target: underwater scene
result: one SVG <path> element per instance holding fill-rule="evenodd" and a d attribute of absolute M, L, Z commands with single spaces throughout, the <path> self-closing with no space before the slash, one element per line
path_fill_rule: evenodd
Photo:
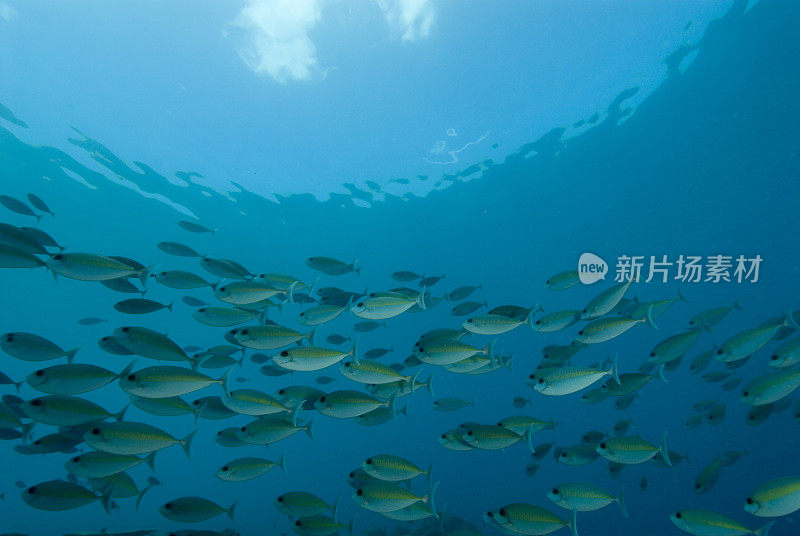
<path fill-rule="evenodd" d="M 800 46 L 800 6 L 792 0 L 650 2 L 395 1 L 65 2 L 0 1 L 0 535 L 259 536 L 465 536 L 570 534 L 576 536 L 790 536 L 800 534 Z"/>

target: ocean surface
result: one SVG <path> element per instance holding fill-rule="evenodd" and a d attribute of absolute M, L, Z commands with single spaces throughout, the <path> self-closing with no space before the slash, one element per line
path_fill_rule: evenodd
<path fill-rule="evenodd" d="M 91 166 L 51 145 L 40 145 L 26 131 L 26 116 L 0 104 L 0 193 L 34 207 L 28 193 L 43 200 L 54 215 L 35 209 L 36 217 L 0 206 L 0 222 L 43 230 L 64 249 L 46 245 L 35 257 L 45 266 L 0 269 L 1 333 L 34 333 L 65 349 L 77 348 L 72 364 L 93 364 L 118 373 L 133 362 L 134 371 L 153 366 L 178 366 L 219 379 L 229 369 L 227 390 L 252 389 L 276 396 L 286 386 L 309 386 L 328 392 L 369 389 L 340 372 L 355 340 L 358 363 L 397 364 L 393 370 L 416 381 L 432 379 L 432 389 L 376 397 L 397 415 L 377 426 L 324 414 L 317 397 L 279 414 L 302 425 L 311 422 L 312 434 L 302 431 L 269 445 L 222 446 L 214 439 L 222 429 L 243 427 L 257 418 L 239 413 L 215 421 L 190 411 L 178 416 L 155 416 L 131 404 L 123 421 L 149 423 L 178 439 L 196 431 L 188 458 L 178 444 L 159 450 L 153 471 L 145 463 L 128 470 L 139 491 L 150 486 L 137 506 L 136 495 L 73 475 L 64 466 L 77 455 L 94 450 L 83 440 L 87 427 L 59 427 L 26 414 L 32 400 L 49 395 L 24 380 L 38 369 L 68 364 L 63 355 L 32 362 L 28 349 L 0 353 L 0 370 L 12 383 L 2 384 L 3 418 L 16 414 L 19 423 L 5 421 L 0 445 L 0 532 L 33 535 L 143 531 L 142 534 L 205 534 L 199 531 L 325 536 L 351 528 L 326 525 L 315 530 L 276 510 L 275 499 L 286 492 L 307 491 L 336 506 L 336 521 L 349 525 L 354 519 L 353 534 L 567 534 L 569 526 L 514 530 L 486 520 L 485 513 L 512 503 L 528 503 L 570 520 L 571 512 L 548 499 L 548 491 L 565 482 L 591 483 L 616 496 L 623 491 L 628 517 L 615 505 L 577 513 L 577 532 L 584 536 L 684 534 L 669 518 L 689 507 L 722 513 L 754 531 L 771 520 L 745 512 L 745 499 L 764 481 L 799 474 L 800 399 L 796 391 L 774 403 L 755 423 L 747 421 L 753 406 L 742 401 L 742 392 L 754 380 L 775 370 L 769 365 L 776 348 L 798 336 L 792 320 L 782 320 L 800 307 L 800 10 L 794 1 L 763 0 L 750 7 L 736 0 L 722 18 L 710 22 L 700 42 L 680 47 L 664 60 L 670 75 L 633 109 L 638 87 L 626 88 L 596 116 L 578 125 L 565 124 L 516 147 L 499 144 L 491 157 L 448 168 L 442 175 L 396 176 L 393 170 L 323 199 L 306 192 L 271 196 L 235 184 L 213 189 L 201 180 L 204 169 L 171 170 L 117 153 L 76 123 L 66 143 Z M 620 258 L 642 256 L 642 279 L 629 286 L 624 298 L 643 304 L 674 299 L 665 310 L 639 309 L 639 323 L 614 339 L 582 346 L 563 368 L 608 370 L 615 355 L 620 372 L 653 375 L 623 410 L 617 396 L 588 403 L 585 396 L 613 378 L 599 373 L 596 383 L 562 396 L 547 396 L 525 381 L 543 364 L 543 349 L 568 348 L 591 318 L 546 334 L 529 326 L 551 312 L 578 310 L 616 282 Z M 373 455 L 400 455 L 426 472 L 411 479 L 410 489 L 422 498 L 436 482 L 435 517 L 409 522 L 388 519 L 354 500 L 347 476 Z M 341 350 L 341 361 L 316 371 L 296 371 L 275 377 L 273 358 L 295 343 L 260 351 L 225 333 L 268 322 L 307 333 L 299 314 L 319 304 L 321 291 L 343 310 L 316 328 L 313 345 Z M 419 362 L 417 339 L 434 328 L 461 329 L 465 321 L 507 304 L 530 309 L 510 331 L 496 335 L 468 334 L 459 340 L 480 350 L 493 343 L 486 374 L 458 374 L 439 364 Z M 210 307 L 232 307 L 209 286 L 181 291 L 151 275 L 185 269 L 216 285 L 216 291 L 237 281 L 255 281 L 254 274 L 291 274 L 299 282 L 278 289 L 270 301 L 242 304 L 240 311 L 258 311 L 240 326 L 214 327 L 195 320 L 198 308 L 182 300 L 189 295 Z M 646 460 L 609 473 L 609 459 L 600 456 L 581 466 L 561 463 L 553 455 L 578 444 L 590 430 L 612 438 L 616 423 L 630 421 L 630 429 L 620 436 L 640 436 L 656 449 L 667 432 L 668 451 L 679 454 L 670 468 Z M 96 266 L 87 266 L 78 279 L 59 273 L 58 256 L 79 252 L 133 259 L 146 268 L 124 280 L 144 294 L 127 294 L 98 283 Z M 518 440 L 503 448 L 475 448 L 467 439 L 453 451 L 438 440 L 447 431 L 493 424 L 518 414 L 556 423 L 555 429 L 521 428 Z M 185 349 L 184 361 L 108 353 L 97 344 L 124 326 L 149 328 Z M 696 342 L 660 370 L 647 362 L 655 345 L 690 328 L 693 316 L 717 307 L 732 307 L 721 322 L 701 328 Z M 702 372 L 689 366 L 702 353 L 770 321 L 777 326 L 764 345 L 730 365 L 713 359 Z M 92 499 L 64 510 L 37 508 L 30 487 L 57 480 L 92 491 Z M 221 510 L 209 519 L 194 523 L 164 517 L 162 505 L 183 497 L 203 497 L 226 509 L 236 503 L 232 518 Z M 606 279 L 555 291 L 545 285 L 556 273 L 579 270 L 579 256 L 591 252 L 607 264 Z M 238 457 L 285 458 L 285 471 L 277 466 L 250 481 L 227 482 L 216 471 Z M 678 280 L 678 259 L 696 255 L 706 271 L 715 256 L 728 257 L 730 280 Z M 184 243 L 203 257 L 235 261 L 247 270 L 240 280 L 207 271 L 199 258 L 168 255 L 157 243 Z M 357 332 L 359 305 L 384 294 L 409 309 L 379 320 L 378 329 Z M 116 413 L 132 402 L 120 381 L 74 395 Z M 132 297 L 172 306 L 146 314 L 124 314 L 113 305 Z M 218 345 L 233 345 L 233 360 L 209 369 L 195 355 Z M 742 455 L 712 473 L 709 489 L 696 490 L 695 481 L 724 452 Z M 797 513 L 774 518 L 770 536 L 800 534 Z M 181 395 L 190 404 L 201 397 L 227 397 L 217 383 Z M 737 280 L 737 258 L 761 259 L 756 282 L 754 271 Z M 43 455 L 33 442 L 57 432 L 65 442 Z M 659 272 L 647 283 L 651 258 L 671 262 L 665 282 Z M 461 286 L 481 286 L 470 296 L 456 301 L 440 299 Z M 434 407 L 434 400 L 461 399 L 466 407 L 450 412 Z M 627 318 L 637 303 L 626 301 L 603 316 Z M 467 300 L 482 306 L 456 317 L 451 310 Z M 686 425 L 710 407 L 725 415 L 699 419 L 696 427 Z M 321 256 L 342 260 L 335 268 L 307 260 Z M 555 443 L 538 461 L 528 447 Z M 414 193 L 414 183 L 436 183 L 424 196 Z M 398 282 L 395 272 L 410 271 L 420 277 Z M 371 349 L 389 350 L 377 359 L 365 357 Z M 347 341 L 336 345 L 325 338 L 340 333 Z M 177 225 L 188 220 L 210 231 Z M 64 496 L 45 503 L 65 506 Z"/>

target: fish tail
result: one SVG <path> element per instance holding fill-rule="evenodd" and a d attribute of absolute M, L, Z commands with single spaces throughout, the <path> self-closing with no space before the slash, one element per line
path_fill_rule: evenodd
<path fill-rule="evenodd" d="M 113 485 L 105 491 L 100 498 L 102 506 L 104 510 L 107 514 L 111 514 L 112 500 L 111 495 L 113 491 Z M 138 507 L 138 501 L 137 504 Z"/>
<path fill-rule="evenodd" d="M 74 358 L 77 353 L 82 347 L 83 346 L 79 346 L 70 350 L 64 354 L 67 360 L 67 362 L 71 364 L 73 362 Z"/>
<path fill-rule="evenodd" d="M 668 433 L 669 432 L 665 431 L 662 437 L 662 441 L 659 449 L 662 456 L 667 465 L 671 467 L 672 466 L 672 462 L 669 455 L 669 451 L 667 445 L 667 441 Z"/>
<path fill-rule="evenodd" d="M 768 534 L 772 527 L 776 522 L 778 520 L 772 520 L 761 527 L 754 532 L 757 536 L 768 536 Z"/>
<path fill-rule="evenodd" d="M 679 288 L 677 291 L 677 295 L 676 297 L 679 301 L 686 302 L 689 300 L 684 296 Z"/>
<path fill-rule="evenodd" d="M 356 534 L 355 533 L 355 529 L 354 529 L 357 516 L 354 516 L 352 520 L 348 523 L 345 525 L 345 529 L 352 535 Z"/>
<path fill-rule="evenodd" d="M 277 464 L 285 473 L 289 473 L 286 466 L 285 453 L 282 453 L 281 456 L 278 461 Z"/>
<path fill-rule="evenodd" d="M 312 431 L 312 427 L 314 420 L 314 416 L 312 416 L 303 428 L 306 433 L 311 440 L 315 439 L 314 438 Z"/>
<path fill-rule="evenodd" d="M 533 444 L 533 425 L 530 425 L 527 429 L 525 433 L 525 436 L 527 444 L 529 450 L 533 455 L 535 452 L 535 447 Z"/>
<path fill-rule="evenodd" d="M 230 396 L 229 382 L 229 378 L 232 371 L 228 369 L 223 376 L 216 380 L 221 385 L 226 396 Z"/>
<path fill-rule="evenodd" d="M 238 503 L 234 502 L 226 511 L 227 515 L 232 522 L 234 519 L 234 515 L 236 507 Z"/>
<path fill-rule="evenodd" d="M 428 506 L 431 512 L 436 512 L 435 495 L 440 483 L 438 482 L 433 483 L 429 489 L 429 493 L 426 496 L 424 501 Z"/>
<path fill-rule="evenodd" d="M 351 347 L 350 355 L 357 366 L 359 364 L 359 360 L 357 354 L 358 338 L 357 338 L 353 340 L 352 349 Z M 412 387 L 412 392 L 413 390 L 413 385 Z"/>
<path fill-rule="evenodd" d="M 785 325 L 789 325 L 792 327 L 796 330 L 800 330 L 800 327 L 796 321 L 794 317 L 794 313 L 792 311 L 788 311 L 786 319 L 787 319 L 787 324 Z"/>
<path fill-rule="evenodd" d="M 618 365 L 618 353 L 615 353 L 611 360 L 611 367 L 609 371 L 608 371 L 614 380 L 618 385 L 621 385 L 621 382 L 619 378 Z"/>
<path fill-rule="evenodd" d="M 410 389 L 413 394 L 414 390 L 414 389 L 417 383 L 418 376 L 421 374 L 422 370 L 421 368 L 413 377 L 410 377 Z"/>
<path fill-rule="evenodd" d="M 145 290 L 146 288 L 148 279 L 155 265 L 151 265 L 141 270 L 137 274 L 142 285 Z"/>
<path fill-rule="evenodd" d="M 12 381 L 12 385 L 13 384 L 15 388 L 17 393 L 19 393 L 21 385 L 24 383 L 24 379 L 23 381 L 15 382 Z"/>
<path fill-rule="evenodd" d="M 493 341 L 483 349 L 483 353 L 488 356 L 490 360 L 494 361 L 494 355 L 495 357 L 494 349 L 496 341 L 497 340 Z"/>
<path fill-rule="evenodd" d="M 406 405 L 404 405 L 399 411 L 400 414 L 402 414 L 408 418 L 408 414 L 407 409 L 408 411 L 408 406 Z"/>
<path fill-rule="evenodd" d="M 152 485 L 148 485 L 139 492 L 138 491 L 137 496 L 135 504 L 136 509 L 138 510 L 143 497 L 146 493 L 148 491 L 152 488 Z"/>
<path fill-rule="evenodd" d="M 664 374 L 665 368 L 665 364 L 661 364 L 658 368 L 658 377 L 665 383 L 669 383 L 665 375 Z"/>
<path fill-rule="evenodd" d="M 133 360 L 117 375 L 117 379 L 122 378 L 123 378 L 129 375 L 132 370 L 135 363 L 135 360 Z"/>
<path fill-rule="evenodd" d="M 648 325 L 655 329 L 660 329 L 655 323 L 652 315 L 653 305 L 651 305 L 653 304 L 649 305 L 646 312 L 646 316 L 645 318 Z"/>
<path fill-rule="evenodd" d="M 113 415 L 114 419 L 118 421 L 122 421 L 126 412 L 130 406 L 130 404 L 128 404 L 120 410 L 120 411 Z"/>
<path fill-rule="evenodd" d="M 357 262 L 358 264 L 358 259 L 355 259 L 351 265 L 351 266 L 354 272 L 359 276 L 361 275 L 361 267 L 356 267 Z"/>
<path fill-rule="evenodd" d="M 433 372 L 429 377 L 427 381 L 424 385 L 427 390 L 428 390 L 429 394 L 433 397 L 435 396 L 432 381 L 434 377 Z"/>
<path fill-rule="evenodd" d="M 317 327 L 314 327 L 305 336 L 308 340 L 309 345 L 312 346 L 314 345 L 314 341 Z"/>
<path fill-rule="evenodd" d="M 569 527 L 571 531 L 573 536 L 578 536 L 577 525 L 577 508 L 573 508 L 572 511 L 572 516 L 570 521 L 567 526 Z"/>
<path fill-rule="evenodd" d="M 164 307 L 169 310 L 171 313 L 173 310 L 173 308 L 174 302 L 170 302 L 169 304 Z"/>
<path fill-rule="evenodd" d="M 624 517 L 628 518 L 629 516 L 624 498 L 624 490 L 620 489 L 619 493 L 615 500 L 619 506 L 624 516 Z"/>
<path fill-rule="evenodd" d="M 155 472 L 156 471 L 155 466 L 155 458 L 158 451 L 154 451 L 148 455 L 145 459 L 145 462 L 151 470 L 151 471 Z"/>
<path fill-rule="evenodd" d="M 190 432 L 187 436 L 180 441 L 183 450 L 187 458 L 190 459 L 191 455 L 191 446 L 194 438 L 198 430 L 193 430 L 195 431 Z"/>
<path fill-rule="evenodd" d="M 396 393 L 393 393 L 389 398 L 386 403 L 386 407 L 390 410 L 392 416 L 392 420 L 396 418 Z"/>

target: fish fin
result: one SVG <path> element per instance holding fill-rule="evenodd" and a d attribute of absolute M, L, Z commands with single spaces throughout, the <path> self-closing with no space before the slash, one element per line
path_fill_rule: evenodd
<path fill-rule="evenodd" d="M 526 440 L 528 447 L 529 451 L 533 454 L 535 453 L 535 447 L 533 444 L 533 426 L 535 425 L 530 425 L 527 429 L 525 433 Z"/>
<path fill-rule="evenodd" d="M 359 365 L 359 360 L 357 354 L 358 338 L 354 340 L 353 339 L 353 344 L 350 353 L 351 356 L 356 365 Z"/>
<path fill-rule="evenodd" d="M 145 458 L 145 462 L 151 470 L 151 471 L 156 472 L 155 465 L 155 458 L 158 451 L 153 451 Z"/>
<path fill-rule="evenodd" d="M 620 491 L 618 495 L 615 500 L 619 506 L 624 516 L 624 517 L 628 518 L 629 516 L 624 498 L 624 490 L 620 488 Z"/>
<path fill-rule="evenodd" d="M 347 524 L 345 525 L 345 529 L 353 536 L 355 535 L 355 531 L 354 526 L 355 528 L 355 522 L 358 516 L 354 516 L 352 520 Z"/>
<path fill-rule="evenodd" d="M 483 349 L 483 353 L 484 353 L 489 357 L 492 362 L 494 362 L 494 349 L 496 341 L 497 340 L 495 340 L 490 343 Z"/>
<path fill-rule="evenodd" d="M 396 393 L 393 393 L 389 398 L 386 403 L 386 407 L 390 410 L 392 416 L 392 420 L 396 418 Z"/>
<path fill-rule="evenodd" d="M 669 451 L 667 447 L 667 441 L 668 433 L 669 432 L 665 431 L 662 437 L 662 441 L 659 449 L 664 460 L 668 466 L 672 467 L 672 463 L 669 455 Z"/>
<path fill-rule="evenodd" d="M 232 522 L 234 519 L 234 515 L 236 507 L 238 503 L 234 502 L 226 511 L 227 515 Z"/>
<path fill-rule="evenodd" d="M 408 411 L 408 407 L 409 406 L 405 405 L 397 412 L 401 414 L 402 414 L 408 418 L 408 414 L 407 409 Z"/>
<path fill-rule="evenodd" d="M 173 308 L 174 302 L 170 302 L 169 304 L 164 307 L 169 310 L 171 313 L 173 310 Z"/>
<path fill-rule="evenodd" d="M 414 392 L 414 388 L 417 382 L 418 377 L 422 371 L 422 369 L 421 369 L 412 377 L 407 377 L 407 381 L 411 380 L 410 381 L 410 389 L 412 393 Z"/>
<path fill-rule="evenodd" d="M 306 336 L 304 337 L 308 339 L 309 346 L 313 346 L 317 327 L 313 327 Z"/>
<path fill-rule="evenodd" d="M 681 293 L 680 287 L 677 291 L 677 295 L 676 297 L 679 301 L 684 302 L 690 301 Z"/>
<path fill-rule="evenodd" d="M 351 265 L 354 272 L 359 276 L 361 275 L 361 267 L 356 267 L 356 263 L 358 263 L 358 259 L 355 259 Z"/>
<path fill-rule="evenodd" d="M 190 459 L 191 451 L 191 446 L 194 438 L 198 430 L 193 430 L 195 431 L 190 432 L 187 436 L 180 441 L 183 450 L 186 455 L 186 457 Z"/>

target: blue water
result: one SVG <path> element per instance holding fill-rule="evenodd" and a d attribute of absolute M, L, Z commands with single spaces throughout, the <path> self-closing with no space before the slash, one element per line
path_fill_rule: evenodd
<path fill-rule="evenodd" d="M 323 202 L 303 193 L 270 199 L 242 188 L 223 195 L 215 189 L 165 176 L 142 162 L 116 157 L 112 146 L 77 132 L 68 142 L 99 165 L 94 171 L 59 149 L 20 140 L 25 118 L 0 107 L 0 192 L 23 200 L 30 191 L 45 199 L 56 215 L 40 221 L 2 209 L 2 221 L 19 226 L 38 225 L 69 250 L 126 256 L 161 269 L 187 269 L 215 281 L 194 260 L 168 256 L 154 246 L 161 241 L 184 242 L 204 254 L 236 260 L 253 272 L 285 272 L 309 283 L 370 292 L 402 286 L 388 277 L 398 269 L 446 277 L 430 290 L 434 297 L 462 285 L 482 284 L 476 299 L 495 305 L 543 306 L 546 311 L 581 308 L 612 281 L 550 293 L 543 284 L 553 273 L 576 269 L 579 254 L 590 250 L 611 263 L 620 255 L 742 255 L 764 258 L 758 283 L 640 283 L 628 292 L 644 302 L 684 295 L 658 322 L 659 330 L 641 326 L 614 340 L 580 351 L 573 363 L 585 367 L 618 353 L 622 372 L 635 372 L 656 343 L 684 329 L 693 314 L 737 301 L 742 306 L 692 348 L 666 382 L 650 381 L 627 410 L 617 411 L 610 400 L 586 406 L 577 394 L 551 398 L 528 389 L 523 380 L 538 366 L 544 345 L 569 344 L 581 324 L 553 334 L 532 333 L 526 326 L 496 337 L 476 336 L 465 340 L 481 348 L 496 338 L 498 351 L 514 355 L 514 368 L 479 376 L 456 375 L 426 364 L 420 378 L 434 374 L 435 397 L 475 398 L 475 406 L 450 414 L 434 412 L 425 390 L 399 400 L 409 413 L 376 428 L 315 415 L 313 440 L 301 433 L 268 447 L 223 448 L 212 441 L 216 430 L 250 421 L 242 415 L 225 422 L 154 417 L 131 407 L 125 419 L 149 422 L 179 437 L 198 429 L 190 461 L 176 446 L 158 453 L 156 477 L 163 483 L 149 490 L 137 511 L 132 499 L 118 499 L 119 509 L 107 516 L 98 503 L 60 513 L 35 510 L 23 503 L 16 481 L 29 485 L 66 476 L 63 466 L 70 453 L 24 456 L 13 450 L 20 440 L 2 442 L 0 531 L 35 535 L 149 529 L 173 531 L 190 527 L 164 519 L 157 507 L 176 497 L 200 495 L 226 507 L 238 501 L 235 520 L 221 516 L 190 528 L 233 529 L 244 535 L 290 533 L 292 524 L 271 506 L 275 496 L 299 489 L 339 503 L 338 519 L 348 522 L 355 517 L 357 534 L 386 529 L 396 534 L 439 533 L 440 525 L 430 520 L 407 525 L 359 508 L 351 499 L 346 475 L 371 454 L 392 453 L 433 468 L 446 533 L 456 532 L 458 517 L 486 535 L 499 532 L 482 520 L 482 512 L 513 502 L 528 502 L 569 517 L 545 496 L 554 485 L 569 481 L 591 482 L 613 493 L 624 488 L 630 518 L 624 519 L 615 505 L 578 515 L 579 534 L 680 534 L 668 517 L 679 508 L 713 509 L 756 529 L 764 520 L 743 512 L 744 497 L 768 478 L 798 474 L 796 405 L 755 427 L 747 426 L 739 388 L 726 392 L 687 370 L 692 357 L 737 333 L 797 308 L 800 275 L 799 230 L 800 45 L 796 37 L 800 11 L 791 1 L 763 0 L 745 12 L 746 2 L 736 2 L 722 19 L 712 22 L 694 49 L 679 49 L 666 61 L 671 75 L 632 111 L 627 104 L 638 90 L 632 87 L 610 103 L 596 124 L 567 138 L 564 125 L 513 150 L 501 146 L 479 166 L 427 179 L 446 183 L 423 197 L 411 194 L 373 197 L 362 183 Z M 75 360 L 120 371 L 130 359 L 104 353 L 94 342 L 122 325 L 141 325 L 166 333 L 179 344 L 207 347 L 222 343 L 225 329 L 199 325 L 179 298 L 186 294 L 212 302 L 211 290 L 178 291 L 150 283 L 147 298 L 175 305 L 174 310 L 133 317 L 115 311 L 111 305 L 127 297 L 94 283 L 52 277 L 41 269 L 2 271 L 2 332 L 30 331 L 68 348 L 83 346 Z M 538 432 L 532 442 L 572 446 L 589 430 L 609 431 L 619 419 L 632 419 L 633 432 L 655 443 L 668 430 L 670 448 L 692 459 L 666 470 L 647 463 L 626 467 L 618 479 L 610 479 L 603 459 L 572 468 L 546 457 L 534 478 L 524 473 L 531 458 L 524 441 L 505 450 L 457 452 L 444 449 L 435 438 L 463 422 L 491 423 L 522 413 L 563 423 L 555 430 Z M 446 301 L 420 314 L 407 313 L 387 321 L 387 328 L 360 335 L 359 349 L 394 348 L 382 361 L 388 364 L 405 360 L 418 336 L 431 328 L 460 326 Z M 271 378 L 248 360 L 231 374 L 247 380 L 233 385 L 274 392 L 286 385 L 312 385 L 328 391 L 360 388 L 339 374 L 338 368 Z M 245 455 L 274 459 L 286 455 L 288 473 L 276 469 L 248 483 L 222 483 L 213 474 L 222 464 Z M 721 451 L 747 450 L 706 495 L 693 493 L 695 475 Z M 728 408 L 724 423 L 686 429 L 694 401 L 713 398 Z M 321 254 L 359 263 L 361 275 L 325 276 L 306 267 L 304 259 Z M 114 383 L 84 396 L 114 412 L 126 405 L 127 395 Z M 767 358 L 780 341 L 773 341 L 736 372 L 746 382 L 768 371 Z M 41 366 L 2 355 L 0 370 L 17 381 Z M 346 313 L 319 328 L 319 335 L 353 335 L 354 316 Z M 279 315 L 270 310 L 269 318 L 295 329 L 300 305 L 287 304 Z M 215 235 L 190 234 L 176 225 L 192 215 Z M 798 533 L 789 515 L 777 521 L 772 536 Z M 146 485 L 149 469 L 140 466 L 130 472 L 140 488 Z M 510 404 L 514 395 L 532 399 L 532 405 L 518 410 Z M 85 327 L 76 321 L 89 315 L 109 322 Z M 33 428 L 33 439 L 56 431 L 40 423 Z M 223 394 L 216 385 L 184 398 Z M 320 374 L 336 378 L 326 387 L 313 383 Z M 19 396 L 32 399 L 38 392 L 23 384 Z M 424 477 L 416 479 L 414 491 L 425 491 Z M 157 364 L 139 357 L 136 368 Z M 3 385 L 2 394 L 14 394 L 14 386 Z M 681 59 L 697 54 L 688 67 Z M 383 183 L 396 175 L 388 168 Z"/>

